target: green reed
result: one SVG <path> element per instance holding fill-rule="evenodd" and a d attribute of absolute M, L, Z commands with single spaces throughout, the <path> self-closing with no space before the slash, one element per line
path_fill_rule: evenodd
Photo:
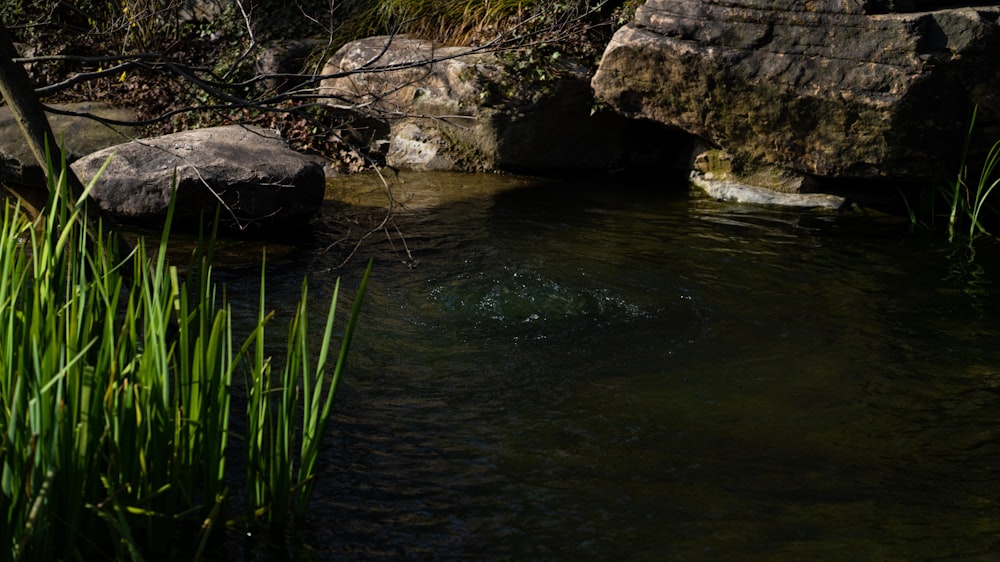
<path fill-rule="evenodd" d="M 290 330 L 280 377 L 271 375 L 272 358 L 265 356 L 264 286 L 256 326 L 242 343 L 234 339 L 232 311 L 211 278 L 211 252 L 196 251 L 186 275 L 166 262 L 167 228 L 151 256 L 142 241 L 124 264 L 114 260 L 115 240 L 87 239 L 85 198 L 67 202 L 66 177 L 50 180 L 48 209 L 32 223 L 14 208 L 6 205 L 0 226 L 0 516 L 0 560 L 32 560 L 108 558 L 134 559 L 157 558 L 185 553 L 196 558 L 226 524 L 229 487 L 236 480 L 226 464 L 236 439 L 247 442 L 241 451 L 250 477 L 247 481 L 248 526 L 266 523 L 279 530 L 293 517 L 304 516 L 316 473 L 316 461 L 371 266 L 366 271 L 342 338 L 334 372 L 327 372 L 338 292 L 334 291 L 317 357 L 307 336 L 306 283 Z M 230 428 L 234 376 L 242 372 L 248 380 L 247 436 L 235 435 Z"/>
<path fill-rule="evenodd" d="M 278 532 L 284 529 L 290 517 L 303 518 L 313 491 L 321 444 L 332 409 L 334 393 L 342 374 L 349 346 L 360 310 L 361 300 L 356 298 L 346 326 L 336 364 L 328 380 L 326 369 L 335 322 L 335 313 L 339 292 L 339 279 L 335 286 L 326 319 L 318 357 L 313 366 L 307 343 L 309 326 L 306 303 L 307 283 L 302 284 L 302 298 L 290 323 L 284 366 L 277 367 L 263 352 L 265 328 L 268 318 L 264 313 L 264 278 L 262 274 L 258 324 L 253 336 L 256 345 L 252 368 L 247 372 L 248 411 L 247 450 L 247 519 L 264 519 Z M 359 289 L 360 294 L 365 293 L 368 277 L 367 271 Z M 276 377 L 273 372 L 276 368 L 281 371 Z"/>
<path fill-rule="evenodd" d="M 990 235 L 982 221 L 985 211 L 990 208 L 988 204 L 989 197 L 1000 182 L 1000 178 L 996 173 L 996 167 L 1000 159 L 1000 141 L 993 144 L 982 163 L 978 177 L 970 181 L 968 167 L 968 160 L 978 109 L 976 106 L 973 111 L 961 154 L 959 169 L 953 182 L 939 190 L 949 208 L 948 225 L 949 242 L 958 239 L 962 223 L 968 221 L 966 240 L 971 251 L 977 235 Z"/>

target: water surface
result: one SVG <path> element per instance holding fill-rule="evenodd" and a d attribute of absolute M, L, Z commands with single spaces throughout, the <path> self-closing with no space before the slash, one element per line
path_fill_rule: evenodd
<path fill-rule="evenodd" d="M 291 302 L 305 273 L 318 304 L 339 274 L 350 291 L 370 256 L 376 266 L 334 418 L 310 524 L 274 558 L 331 560 L 992 560 L 1000 547 L 1000 440 L 1000 309 L 995 296 L 1000 257 L 995 247 L 981 244 L 975 265 L 968 265 L 936 236 L 914 233 L 901 221 L 844 215 L 790 213 L 715 202 L 667 181 L 546 181 L 500 176 L 409 173 L 393 189 L 400 207 L 386 229 L 367 238 L 347 265 L 341 265 L 353 242 L 382 216 L 381 184 L 373 177 L 336 180 L 311 242 L 271 262 L 269 282 L 276 308 Z M 244 282 L 239 271 L 222 274 L 233 295 L 255 286 L 252 267 Z"/>

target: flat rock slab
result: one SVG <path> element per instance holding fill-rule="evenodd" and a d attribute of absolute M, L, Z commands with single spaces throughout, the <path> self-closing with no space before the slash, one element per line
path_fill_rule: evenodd
<path fill-rule="evenodd" d="M 180 225 L 198 224 L 214 217 L 217 206 L 222 205 L 220 216 L 224 225 L 239 230 L 278 226 L 304 226 L 321 205 L 326 187 L 323 168 L 315 161 L 290 149 L 277 131 L 256 127 L 235 125 L 200 129 L 135 141 L 101 150 L 79 160 L 71 165 L 86 185 L 110 157 L 110 162 L 97 181 L 92 195 L 102 209 L 114 217 L 129 222 L 163 221 L 167 215 L 175 173 L 177 198 L 175 221 Z"/>
<path fill-rule="evenodd" d="M 56 138 L 63 146 L 67 161 L 72 162 L 87 154 L 128 141 L 136 135 L 133 127 L 110 126 L 86 117 L 65 115 L 47 112 L 47 116 Z M 45 175 L 41 167 L 37 164 L 9 107 L 0 107 L 0 180 L 18 185 L 45 188 Z M 136 113 L 133 109 L 114 107 L 100 102 L 84 102 L 71 104 L 52 105 L 55 109 L 82 114 L 90 114 L 106 119 L 118 121 L 135 121 Z"/>
<path fill-rule="evenodd" d="M 780 192 L 731 180 L 715 180 L 707 179 L 701 174 L 693 173 L 691 177 L 691 183 L 701 189 L 710 196 L 721 201 L 729 201 L 745 204 L 778 207 L 825 210 L 833 211 L 845 208 L 847 204 L 846 198 L 835 195 L 819 193 L 792 193 Z"/>
<path fill-rule="evenodd" d="M 1000 6 L 954 7 L 958 2 L 909 1 L 679 0 L 648 0 L 636 12 L 635 20 L 619 30 L 609 44 L 592 83 L 597 98 L 629 117 L 652 120 L 693 133 L 732 154 L 739 163 L 777 165 L 820 177 L 928 180 L 955 169 L 973 105 L 980 106 L 977 126 L 990 146 L 1000 122 L 1000 24 Z"/>

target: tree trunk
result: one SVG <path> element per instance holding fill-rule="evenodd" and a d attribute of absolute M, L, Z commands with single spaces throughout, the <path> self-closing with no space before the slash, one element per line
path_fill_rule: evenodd
<path fill-rule="evenodd" d="M 43 170 L 54 172 L 56 178 L 65 173 L 73 201 L 67 201 L 71 205 L 83 195 L 84 187 L 68 163 L 63 170 L 64 162 L 61 149 L 52 132 L 44 110 L 23 67 L 14 61 L 18 55 L 6 27 L 0 24 L 0 93 L 10 108 L 35 159 Z M 121 256 L 125 242 L 115 235 L 111 229 L 112 223 L 108 217 L 104 217 L 96 203 L 87 200 L 87 232 L 92 240 L 100 233 L 107 242 L 116 241 Z M 33 208 L 38 204 L 22 190 L 7 186 L 9 191 Z M 51 159 L 51 168 L 46 155 L 46 145 Z"/>

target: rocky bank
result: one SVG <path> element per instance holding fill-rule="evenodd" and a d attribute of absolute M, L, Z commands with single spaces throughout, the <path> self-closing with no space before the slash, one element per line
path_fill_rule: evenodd
<path fill-rule="evenodd" d="M 881 182 L 928 182 L 954 172 L 974 106 L 980 112 L 971 147 L 981 151 L 1000 136 L 1000 4 L 983 2 L 820 0 L 647 0 L 611 39 L 594 74 L 569 59 L 528 68 L 506 55 L 401 36 L 372 37 L 346 44 L 328 60 L 319 92 L 326 103 L 358 117 L 347 133 L 392 167 L 419 170 L 546 172 L 560 170 L 689 169 L 694 183 L 720 198 L 837 209 L 844 199 L 801 196 L 826 190 L 832 180 L 875 180 Z M 86 178 L 110 152 L 118 154 L 94 194 L 110 213 L 138 221 L 163 215 L 172 169 L 178 169 L 184 214 L 223 202 L 233 225 L 304 224 L 322 201 L 323 176 L 314 162 L 296 156 L 273 133 L 246 127 L 134 142 L 91 155 L 73 166 Z M 5 180 L 31 182 L 38 174 L 17 154 L 14 148 L 0 148 Z M 70 126 L 65 137 L 73 158 L 121 140 L 105 138 L 78 144 Z M 308 51 L 300 41 L 289 52 Z"/>
<path fill-rule="evenodd" d="M 747 174 L 768 165 L 822 178 L 869 178 L 925 181 L 955 167 L 973 106 L 979 106 L 978 133 L 995 140 L 1000 129 L 1000 26 L 1000 8 L 995 4 L 922 1 L 777 0 L 648 0 L 637 12 L 633 21 L 619 30 L 608 45 L 592 83 L 597 98 L 629 118 L 646 119 L 689 132 L 730 154 L 734 171 Z"/>

